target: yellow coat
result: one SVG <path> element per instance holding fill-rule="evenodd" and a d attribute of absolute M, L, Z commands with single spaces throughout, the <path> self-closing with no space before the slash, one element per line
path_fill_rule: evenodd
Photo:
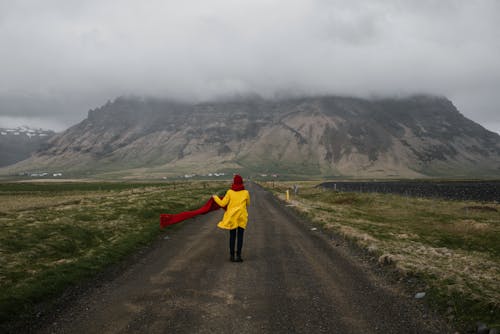
<path fill-rule="evenodd" d="M 222 207 L 227 206 L 227 210 L 224 214 L 222 221 L 219 222 L 217 226 L 223 229 L 234 229 L 238 227 L 246 228 L 248 217 L 247 207 L 250 203 L 250 199 L 249 192 L 246 190 L 234 191 L 230 189 L 226 193 L 222 200 L 217 196 L 214 195 L 213 197 L 216 203 Z"/>

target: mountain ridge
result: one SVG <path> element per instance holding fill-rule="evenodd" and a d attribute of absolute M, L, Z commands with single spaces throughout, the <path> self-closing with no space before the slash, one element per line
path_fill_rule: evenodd
<path fill-rule="evenodd" d="M 130 170 L 132 174 L 169 175 L 185 172 L 200 173 L 217 170 L 275 173 L 293 175 L 363 177 L 458 177 L 476 175 L 498 176 L 500 172 L 500 136 L 464 117 L 447 98 L 435 96 L 420 95 L 404 98 L 390 98 L 368 99 L 332 96 L 306 97 L 276 100 L 257 98 L 247 98 L 192 104 L 151 98 L 145 99 L 122 97 L 90 111 L 86 119 L 49 140 L 46 147 L 28 159 L 8 168 L 9 171 L 37 168 L 108 173 Z"/>
<path fill-rule="evenodd" d="M 55 135 L 55 132 L 51 130 L 46 130 L 38 128 L 33 128 L 26 126 L 20 126 L 13 128 L 0 128 L 0 167 L 10 165 L 30 157 L 31 154 L 41 148 L 51 137 Z"/>

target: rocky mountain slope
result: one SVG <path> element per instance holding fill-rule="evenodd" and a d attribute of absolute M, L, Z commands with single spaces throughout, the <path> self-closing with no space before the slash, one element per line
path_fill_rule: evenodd
<path fill-rule="evenodd" d="M 500 137 L 461 115 L 451 102 L 443 97 L 419 96 L 397 99 L 366 99 L 326 96 L 282 100 L 265 100 L 257 97 L 197 104 L 187 104 L 155 99 L 120 98 L 88 113 L 87 119 L 50 139 L 47 146 L 32 157 L 2 172 L 8 172 L 38 168 L 96 173 L 127 170 L 136 174 L 203 173 L 220 170 L 319 176 L 388 177 L 408 177 L 435 176 L 456 177 L 476 175 L 485 176 L 500 176 Z"/>
<path fill-rule="evenodd" d="M 27 127 L 19 127 L 15 128 L 0 128 L 0 167 L 10 165 L 28 158 L 33 153 L 40 149 L 55 133 L 53 131 L 38 129 L 34 129 Z"/>

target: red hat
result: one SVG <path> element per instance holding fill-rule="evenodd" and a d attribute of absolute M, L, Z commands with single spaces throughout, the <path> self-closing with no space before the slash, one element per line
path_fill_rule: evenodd
<path fill-rule="evenodd" d="M 231 189 L 235 191 L 244 190 L 243 180 L 241 176 L 237 174 L 233 176 L 233 184 L 231 188 Z"/>
<path fill-rule="evenodd" d="M 237 174 L 235 175 L 234 175 L 233 179 L 233 183 L 236 184 L 243 184 L 243 180 L 241 176 Z"/>

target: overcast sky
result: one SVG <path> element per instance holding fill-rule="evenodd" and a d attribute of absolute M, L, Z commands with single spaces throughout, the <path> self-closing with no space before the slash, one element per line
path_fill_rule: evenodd
<path fill-rule="evenodd" d="M 500 0 L 343 1 L 327 0 L 175 0 L 115 0 L 0 0 L 0 127 L 23 124 L 61 130 L 84 119 L 87 111 L 121 95 L 150 95 L 200 101 L 238 93 L 256 93 L 268 97 L 291 92 L 295 94 L 330 94 L 363 96 L 397 96 L 415 93 L 429 93 L 448 96 L 464 115 L 492 130 L 500 133 Z"/>

